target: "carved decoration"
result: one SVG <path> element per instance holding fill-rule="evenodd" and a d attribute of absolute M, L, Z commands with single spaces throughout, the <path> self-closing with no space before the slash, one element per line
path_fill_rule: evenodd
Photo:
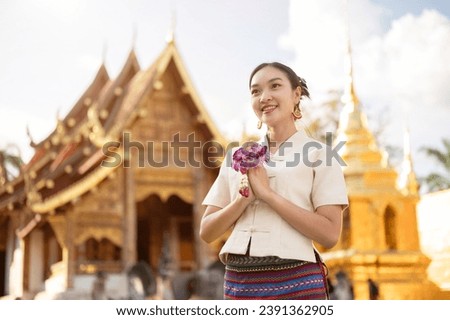
<path fill-rule="evenodd" d="M 64 169 L 64 171 L 68 174 L 72 173 L 73 169 L 74 168 L 70 165 L 66 165 Z"/>
<path fill-rule="evenodd" d="M 14 188 L 12 184 L 8 183 L 6 186 L 6 189 L 7 193 L 12 194 L 14 192 Z"/>
<path fill-rule="evenodd" d="M 161 90 L 163 87 L 163 82 L 159 80 L 158 80 L 154 82 L 153 87 L 156 90 Z"/>
<path fill-rule="evenodd" d="M 88 97 L 83 100 L 85 101 L 83 101 L 85 106 L 90 106 L 92 102 L 92 99 Z"/>
<path fill-rule="evenodd" d="M 66 248 L 67 247 L 66 240 L 66 227 L 67 223 L 66 221 L 66 217 L 62 215 L 52 215 L 47 217 L 48 221 L 52 228 L 55 234 L 57 240 L 59 244 L 62 248 Z"/>
<path fill-rule="evenodd" d="M 119 87 L 116 87 L 114 90 L 114 95 L 119 96 L 123 94 L 123 88 Z"/>
<path fill-rule="evenodd" d="M 70 127 L 74 127 L 76 124 L 76 120 L 73 118 L 69 118 L 67 122 L 68 126 Z"/>
<path fill-rule="evenodd" d="M 121 248 L 123 245 L 123 237 L 121 228 L 119 227 L 113 228 L 115 227 L 93 226 L 84 226 L 76 235 L 74 241 L 74 245 L 79 245 L 85 242 L 88 238 L 93 238 L 99 241 L 103 238 L 109 239 L 113 243 Z"/>
<path fill-rule="evenodd" d="M 47 179 L 45 184 L 48 189 L 53 189 L 55 185 L 53 180 L 49 179 Z"/>

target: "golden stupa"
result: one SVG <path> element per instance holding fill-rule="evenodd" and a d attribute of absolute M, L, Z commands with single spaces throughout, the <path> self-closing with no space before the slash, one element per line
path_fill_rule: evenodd
<path fill-rule="evenodd" d="M 373 135 L 368 127 L 366 118 L 354 88 L 350 45 L 348 45 L 346 86 L 343 98 L 344 107 L 339 124 L 337 141 L 346 141 L 339 154 L 346 163 L 343 169 L 347 185 L 349 198 L 349 207 L 344 214 L 342 235 L 338 244 L 332 249 L 324 253 L 331 279 L 335 279 L 344 274 L 353 290 L 353 299 L 449 299 L 450 292 L 442 290 L 427 277 L 427 269 L 431 261 L 420 249 L 416 207 L 419 201 L 418 184 L 413 171 L 409 148 L 407 147 L 400 176 L 387 162 L 387 156 L 377 145 Z M 375 286 L 376 296 L 371 296 L 370 292 Z"/>

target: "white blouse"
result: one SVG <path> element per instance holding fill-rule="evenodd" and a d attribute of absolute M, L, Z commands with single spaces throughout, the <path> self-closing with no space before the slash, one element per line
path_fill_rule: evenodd
<path fill-rule="evenodd" d="M 304 130 L 299 130 L 287 140 L 283 144 L 276 153 L 270 156 L 270 161 L 264 165 L 268 175 L 271 188 L 288 200 L 310 212 L 315 212 L 319 206 L 328 205 L 341 205 L 345 208 L 348 204 L 345 181 L 340 165 L 334 157 L 330 147 L 307 136 Z M 245 254 L 250 241 L 250 256 L 277 256 L 281 258 L 302 260 L 316 262 L 312 240 L 306 237 L 295 229 L 282 218 L 265 202 L 257 199 L 250 204 L 236 222 L 230 235 L 219 254 L 221 261 L 226 264 L 227 253 Z M 233 170 L 231 166 L 232 153 L 237 149 L 233 149 L 231 154 L 228 154 L 222 165 L 218 176 L 204 200 L 202 205 L 210 205 L 223 208 L 238 196 L 239 185 L 242 174 Z"/>

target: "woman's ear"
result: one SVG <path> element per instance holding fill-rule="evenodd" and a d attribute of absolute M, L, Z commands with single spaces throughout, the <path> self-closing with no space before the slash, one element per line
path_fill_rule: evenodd
<path fill-rule="evenodd" d="M 294 92 L 295 97 L 296 101 L 296 103 L 299 103 L 301 98 L 302 92 L 300 85 L 299 87 L 298 85 Z M 298 102 L 297 100 L 298 98 Z"/>

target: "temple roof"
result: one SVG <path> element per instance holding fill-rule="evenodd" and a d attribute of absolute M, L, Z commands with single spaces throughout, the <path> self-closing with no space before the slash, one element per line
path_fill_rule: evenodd
<path fill-rule="evenodd" d="M 225 140 L 212 121 L 200 99 L 188 75 L 175 44 L 172 39 L 151 66 L 144 70 L 140 68 L 135 52 L 131 50 L 121 71 L 115 79 L 110 79 L 104 64 L 101 65 L 94 79 L 69 112 L 63 119 L 58 119 L 55 129 L 41 142 L 33 144 L 35 151 L 30 161 L 24 166 L 21 174 L 14 180 L 0 186 L 0 211 L 27 206 L 35 213 L 49 213 L 82 195 L 106 178 L 116 167 L 108 168 L 99 165 L 105 158 L 102 148 L 105 143 L 113 141 L 121 141 L 121 135 L 124 130 L 130 127 L 139 115 L 139 103 L 143 97 L 159 89 L 162 77 L 169 65 L 174 66 L 183 84 L 180 89 L 188 101 L 191 110 L 199 121 L 198 127 L 209 138 L 224 144 Z"/>

